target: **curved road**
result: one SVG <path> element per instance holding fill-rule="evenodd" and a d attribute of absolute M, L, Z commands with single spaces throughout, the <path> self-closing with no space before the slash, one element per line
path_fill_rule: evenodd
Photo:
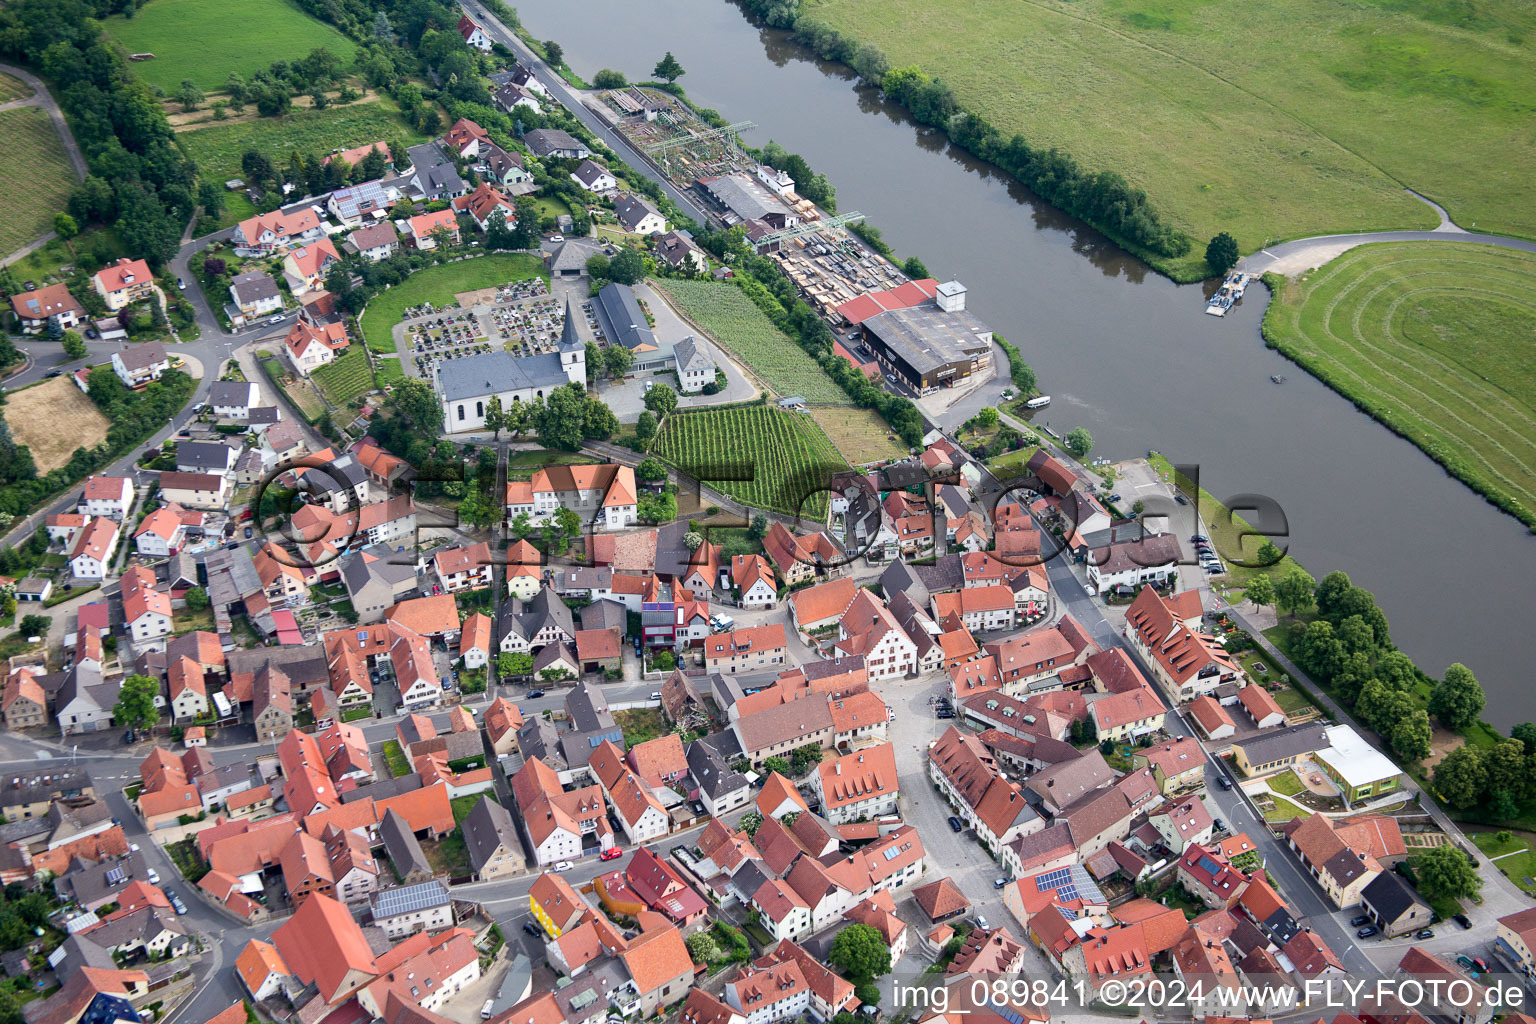
<path fill-rule="evenodd" d="M 1282 243 L 1251 254 L 1239 262 L 1238 269 L 1256 275 L 1272 272 L 1292 276 L 1320 267 L 1352 248 L 1368 243 L 1419 241 L 1449 241 L 1487 245 L 1536 253 L 1536 241 L 1471 232 L 1456 225 L 1441 206 L 1411 190 L 1406 191 L 1433 208 L 1440 217 L 1440 226 L 1428 231 L 1391 231 L 1315 236 Z"/>
<path fill-rule="evenodd" d="M 0 111 L 29 107 L 39 107 L 45 111 L 61 139 L 77 180 L 83 180 L 89 172 L 82 153 L 71 132 L 58 105 L 40 79 L 22 68 L 7 64 L 0 64 L 0 72 L 21 80 L 33 90 L 32 96 L 11 101 L 0 105 Z M 56 234 L 50 230 L 39 238 L 0 260 L 0 265 L 8 265 L 26 256 L 55 238 Z"/>

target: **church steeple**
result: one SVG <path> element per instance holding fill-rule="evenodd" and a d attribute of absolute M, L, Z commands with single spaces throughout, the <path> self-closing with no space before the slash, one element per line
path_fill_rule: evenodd
<path fill-rule="evenodd" d="M 575 314 L 569 293 L 567 293 L 564 324 L 558 350 L 562 370 L 566 373 L 568 380 L 573 383 L 585 383 L 587 374 L 585 364 L 586 346 L 577 333 Z"/>

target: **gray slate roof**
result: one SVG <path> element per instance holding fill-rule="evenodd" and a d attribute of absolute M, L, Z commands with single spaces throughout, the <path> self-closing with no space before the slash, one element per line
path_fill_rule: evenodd
<path fill-rule="evenodd" d="M 698 784 L 700 789 L 715 799 L 740 789 L 748 784 L 745 776 L 731 769 L 729 763 L 717 748 L 695 741 L 689 745 L 686 754 L 690 774 Z"/>
<path fill-rule="evenodd" d="M 236 298 L 240 303 L 253 304 L 259 301 L 277 298 L 280 294 L 278 284 L 270 275 L 258 270 L 252 270 L 234 277 L 231 282 L 231 287 Z"/>
<path fill-rule="evenodd" d="M 536 129 L 525 133 L 523 141 L 534 154 L 543 157 L 557 151 L 574 150 L 584 154 L 590 152 L 584 144 L 569 133 L 559 129 Z"/>
<path fill-rule="evenodd" d="M 509 812 L 499 803 L 487 796 L 481 799 L 463 821 L 461 826 L 466 847 L 475 871 L 480 871 L 500 847 L 504 846 L 515 853 L 521 849 L 515 825 Z"/>
<path fill-rule="evenodd" d="M 675 344 L 674 350 L 678 371 L 708 371 L 714 369 L 717 363 L 707 342 L 694 336 L 690 336 Z"/>
<path fill-rule="evenodd" d="M 221 473 L 228 469 L 232 462 L 231 455 L 232 449 L 227 445 L 220 443 L 182 441 L 177 444 L 176 453 L 176 461 L 179 466 L 193 467 L 193 471 L 202 471 L 209 470 Z"/>
<path fill-rule="evenodd" d="M 625 230 L 631 232 L 637 231 L 639 223 L 647 217 L 659 213 L 656 209 L 643 200 L 633 195 L 622 195 L 615 201 L 615 213 L 618 220 Z"/>
<path fill-rule="evenodd" d="M 402 878 L 409 878 L 416 874 L 430 875 L 432 871 L 429 863 L 419 842 L 403 817 L 397 811 L 389 809 L 380 825 L 380 835 L 390 859 Z M 365 787 L 370 790 L 375 787 Z"/>
<path fill-rule="evenodd" d="M 466 190 L 466 185 L 458 173 L 454 162 L 448 159 L 434 142 L 429 142 L 409 148 L 408 155 L 413 171 L 412 176 L 423 197 L 430 199 L 461 193 Z"/>
<path fill-rule="evenodd" d="M 438 386 L 445 400 L 449 402 L 508 391 L 527 389 L 552 389 L 569 383 L 569 379 L 561 366 L 559 356 L 553 352 L 517 358 L 506 352 L 493 352 L 460 359 L 443 361 L 437 369 Z"/>
<path fill-rule="evenodd" d="M 593 300 L 593 307 L 609 341 L 623 345 L 632 351 L 641 346 L 657 346 L 657 341 L 637 300 L 631 287 L 617 282 L 612 282 L 605 286 Z"/>
<path fill-rule="evenodd" d="M 209 404 L 213 407 L 249 406 L 252 402 L 252 386 L 249 382 L 237 381 L 215 381 L 210 385 Z"/>

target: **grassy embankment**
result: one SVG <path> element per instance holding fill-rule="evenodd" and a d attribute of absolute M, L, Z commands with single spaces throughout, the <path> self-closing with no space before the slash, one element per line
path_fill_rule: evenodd
<path fill-rule="evenodd" d="M 1437 200 L 1468 228 L 1527 236 L 1536 235 L 1536 206 L 1528 202 L 1524 172 L 1536 159 L 1536 136 L 1522 129 L 1536 92 L 1536 8 L 1511 0 L 1458 3 L 1406 0 L 1361 5 L 1340 0 L 1301 0 L 1234 12 L 1200 0 L 971 0 L 945 5 L 941 19 L 918 0 L 807 0 L 803 11 L 851 37 L 881 48 L 894 66 L 915 65 L 951 85 L 960 104 L 985 116 L 1004 133 L 1021 132 L 1032 146 L 1062 148 L 1087 168 L 1117 171 L 1146 192 L 1165 218 L 1196 240 L 1189 256 L 1159 266 L 1179 278 L 1202 273 L 1204 241 L 1220 230 L 1234 234 L 1245 253 L 1277 240 L 1336 232 L 1434 226 L 1435 214 L 1403 191 L 1406 185 Z"/>
<path fill-rule="evenodd" d="M 1267 342 L 1356 404 L 1363 411 L 1413 443 L 1489 501 L 1536 529 L 1536 365 L 1530 358 L 1531 339 L 1536 336 L 1536 302 L 1530 287 L 1536 276 L 1536 255 L 1478 245 L 1400 243 L 1363 246 L 1296 280 L 1268 279 L 1275 294 L 1262 325 Z"/>
<path fill-rule="evenodd" d="M 0 208 L 6 211 L 0 219 L 0 256 L 8 255 L 52 230 L 54 214 L 63 208 L 76 182 L 62 142 L 45 111 L 36 107 L 24 107 L 0 112 L 0 137 L 5 143 L 0 149 Z"/>

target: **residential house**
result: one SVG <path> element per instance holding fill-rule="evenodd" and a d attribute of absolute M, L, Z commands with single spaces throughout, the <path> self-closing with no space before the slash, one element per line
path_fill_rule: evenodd
<path fill-rule="evenodd" d="M 103 579 L 108 572 L 119 538 L 118 524 L 104 517 L 92 518 L 80 532 L 69 554 L 69 564 L 72 574 L 78 579 Z"/>
<path fill-rule="evenodd" d="M 1148 767 L 1152 769 L 1160 790 L 1165 796 L 1174 796 L 1180 792 L 1199 788 L 1204 783 L 1205 751 L 1193 737 L 1186 736 L 1133 751 L 1132 763 L 1139 767 Z"/>
<path fill-rule="evenodd" d="M 381 928 L 388 939 L 400 939 L 413 934 L 437 932 L 452 926 L 454 922 L 451 893 L 445 883 L 435 879 L 381 889 L 369 895 L 369 907 L 374 924 Z"/>
<path fill-rule="evenodd" d="M 741 629 L 727 633 L 711 635 L 704 642 L 705 667 L 712 672 L 733 675 L 767 671 L 786 664 L 787 644 L 783 625 L 776 623 Z"/>
<path fill-rule="evenodd" d="M 406 243 L 419 250 L 428 251 L 437 248 L 437 240 L 433 232 L 446 231 L 448 245 L 457 246 L 460 240 L 457 218 L 452 210 L 442 210 L 436 212 L 413 216 L 404 222 L 403 237 Z"/>
<path fill-rule="evenodd" d="M 653 235 L 665 232 L 667 228 L 665 219 L 658 210 L 642 198 L 629 194 L 622 194 L 616 198 L 614 206 L 615 214 L 623 230 L 630 233 L 644 235 Z"/>
<path fill-rule="evenodd" d="M 347 245 L 369 262 L 377 263 L 392 256 L 400 248 L 400 240 L 394 225 L 386 220 L 375 224 L 367 225 L 358 229 L 348 236 Z"/>
<path fill-rule="evenodd" d="M 524 133 L 523 140 L 533 154 L 541 158 L 580 160 L 590 157 L 592 153 L 585 145 L 570 134 L 560 129 L 538 129 Z"/>
<path fill-rule="evenodd" d="M 170 367 L 169 357 L 160 341 L 149 341 L 125 346 L 112 354 L 111 361 L 114 371 L 127 387 L 138 390 L 159 379 Z"/>
<path fill-rule="evenodd" d="M 93 277 L 93 287 L 104 300 L 109 311 L 115 312 L 132 303 L 148 297 L 154 290 L 153 277 L 145 260 L 130 260 L 124 257 L 98 271 Z"/>
<path fill-rule="evenodd" d="M 656 239 L 655 254 L 675 269 L 691 264 L 696 274 L 702 275 L 708 272 L 708 257 L 688 236 L 676 230 L 667 232 Z M 601 191 L 598 189 L 588 189 L 592 191 Z"/>
<path fill-rule="evenodd" d="M 1151 667 L 1160 684 L 1177 702 L 1184 703 L 1213 692 L 1225 683 L 1242 683 L 1246 678 L 1236 660 L 1211 636 L 1194 629 L 1179 617 L 1183 609 L 1163 598 L 1152 587 L 1144 587 L 1126 610 L 1127 636 L 1131 646 Z"/>
<path fill-rule="evenodd" d="M 491 51 L 494 42 L 481 26 L 465 13 L 459 20 L 457 29 L 466 44 L 487 53 Z"/>
<path fill-rule="evenodd" d="M 508 197 L 498 189 L 492 188 L 488 183 L 482 182 L 472 193 L 453 199 L 450 205 L 454 211 L 468 215 L 482 232 L 486 231 L 493 216 L 499 211 L 504 223 L 509 226 L 516 223 L 516 214 L 514 205 Z"/>
<path fill-rule="evenodd" d="M 228 504 L 233 494 L 233 485 L 229 477 L 222 475 L 165 471 L 160 476 L 160 496 L 163 501 L 176 503 L 184 507 L 198 509 L 224 509 Z"/>
<path fill-rule="evenodd" d="M 525 868 L 525 860 L 516 827 L 511 816 L 504 807 L 489 796 L 483 796 L 464 820 L 461 826 L 466 848 L 477 879 L 485 881 L 520 872 Z"/>
<path fill-rule="evenodd" d="M 1096 729 L 1096 736 L 1102 740 L 1133 742 L 1163 729 L 1166 710 L 1162 702 L 1149 686 L 1136 690 L 1100 695 L 1089 704 L 1089 714 Z"/>
<path fill-rule="evenodd" d="M 11 296 L 11 307 L 19 321 L 22 333 L 29 334 L 42 333 L 48 329 L 50 321 L 55 321 L 62 330 L 72 329 L 79 325 L 84 315 L 83 307 L 70 293 L 66 284 L 60 283 L 29 291 L 20 292 Z"/>
<path fill-rule="evenodd" d="M 1319 813 L 1296 818 L 1283 827 L 1288 845 L 1333 903 L 1342 910 L 1359 905 L 1362 891 L 1382 870 L 1381 864 L 1367 846 L 1351 846 L 1347 839 L 1356 837 L 1347 830 L 1342 833 L 1337 823 Z"/>
<path fill-rule="evenodd" d="M 1169 850 L 1180 856 L 1189 845 L 1204 845 L 1210 842 L 1213 829 L 1213 820 L 1200 795 L 1196 794 L 1160 808 L 1150 815 L 1149 821 Z"/>
<path fill-rule="evenodd" d="M 283 264 L 283 275 L 292 293 L 298 298 L 309 292 L 320 290 L 330 267 L 342 258 L 329 238 L 323 238 L 293 250 L 286 255 Z"/>
<path fill-rule="evenodd" d="M 1382 872 L 1370 881 L 1361 891 L 1361 907 L 1386 938 L 1396 938 L 1428 926 L 1434 919 L 1433 911 L 1403 879 L 1394 872 Z"/>
<path fill-rule="evenodd" d="M 162 639 L 172 631 L 172 609 L 170 596 L 156 587 L 155 572 L 140 565 L 135 565 L 126 570 L 121 577 L 121 595 L 125 625 L 134 644 L 140 646 Z"/>
<path fill-rule="evenodd" d="M 835 825 L 861 820 L 873 820 L 896 812 L 898 786 L 893 744 L 887 742 L 858 750 L 820 764 L 811 779 L 812 788 L 821 804 L 821 812 L 828 822 Z"/>
<path fill-rule="evenodd" d="M 732 555 L 730 572 L 733 589 L 738 605 L 744 608 L 771 608 L 777 605 L 777 595 L 772 567 L 762 554 Z"/>
<path fill-rule="evenodd" d="M 851 606 L 860 589 L 857 583 L 851 578 L 846 577 L 811 586 L 791 593 L 788 598 L 790 620 L 800 632 L 810 633 L 835 626 Z"/>
<path fill-rule="evenodd" d="M 434 142 L 428 142 L 409 148 L 408 155 L 411 166 L 409 181 L 412 194 L 428 202 L 451 199 L 468 191 L 467 185 L 459 175 L 454 161 Z"/>
<path fill-rule="evenodd" d="M 30 667 L 23 666 L 11 670 L 6 680 L 3 694 L 0 698 L 0 710 L 7 728 L 13 730 L 42 727 L 48 723 L 48 697 L 38 679 L 40 673 Z"/>
<path fill-rule="evenodd" d="M 288 212 L 278 210 L 248 218 L 237 225 L 232 237 L 237 248 L 257 254 L 270 254 L 294 245 L 301 245 L 321 237 L 323 230 L 319 217 L 311 206 L 305 205 Z"/>
<path fill-rule="evenodd" d="M 1248 875 L 1233 867 L 1227 857 L 1217 847 L 1191 842 L 1184 847 L 1177 866 L 1177 878 L 1187 891 L 1199 898 L 1211 909 L 1226 909 L 1232 907 L 1240 898 L 1249 881 Z"/>
<path fill-rule="evenodd" d="M 1000 856 L 1002 849 L 1017 838 L 1044 830 L 1045 821 L 1031 806 L 1020 787 L 1002 774 L 991 754 L 976 736 L 951 726 L 928 750 L 928 775 L 968 826 L 976 830 L 978 840 L 986 849 Z"/>
<path fill-rule="evenodd" d="M 133 481 L 127 477 L 92 475 L 86 480 L 78 506 L 78 512 L 85 517 L 105 517 L 121 521 L 126 516 L 133 502 L 134 494 Z M 75 524 L 84 527 L 84 523 Z"/>

